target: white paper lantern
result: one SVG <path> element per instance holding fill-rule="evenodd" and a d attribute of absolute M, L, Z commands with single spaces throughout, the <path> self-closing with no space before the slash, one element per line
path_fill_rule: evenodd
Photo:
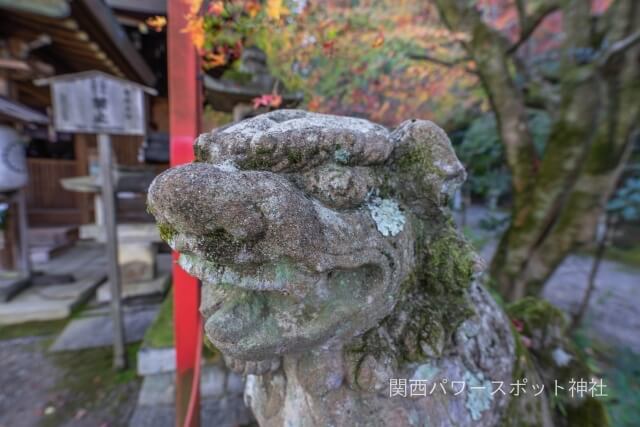
<path fill-rule="evenodd" d="M 28 175 L 25 148 L 21 142 L 19 135 L 13 128 L 5 126 L 0 126 L 0 192 L 16 190 L 27 185 Z"/>

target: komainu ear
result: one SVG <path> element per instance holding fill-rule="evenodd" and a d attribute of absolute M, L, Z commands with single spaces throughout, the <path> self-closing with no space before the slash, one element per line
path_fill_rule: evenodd
<path fill-rule="evenodd" d="M 449 199 L 466 179 L 465 169 L 458 159 L 448 137 L 442 129 L 430 121 L 418 120 L 409 120 L 404 122 L 393 131 L 390 136 L 394 146 L 393 151 L 387 162 L 387 166 L 390 170 L 390 184 L 395 192 L 409 208 L 419 215 L 424 215 L 445 205 Z"/>

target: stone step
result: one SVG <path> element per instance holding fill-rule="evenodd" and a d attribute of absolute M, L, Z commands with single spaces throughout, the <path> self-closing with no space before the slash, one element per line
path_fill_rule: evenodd
<path fill-rule="evenodd" d="M 121 288 L 121 299 L 126 299 L 147 296 L 164 294 L 168 289 L 171 282 L 171 276 L 168 274 L 164 274 L 154 279 L 133 283 L 122 283 Z M 111 293 L 110 282 L 108 281 L 99 286 L 97 293 L 97 301 L 102 303 L 103 302 L 111 302 Z"/>
<path fill-rule="evenodd" d="M 24 276 L 17 272 L 0 272 L 0 302 L 6 302 L 13 298 L 16 295 L 29 286 L 29 278 Z"/>
<path fill-rule="evenodd" d="M 77 240 L 79 231 L 78 226 L 62 226 L 60 227 L 30 227 L 28 231 L 28 239 L 30 247 L 53 246 L 65 245 L 73 242 Z"/>
<path fill-rule="evenodd" d="M 43 321 L 61 319 L 69 317 L 72 311 L 90 298 L 99 284 L 106 279 L 105 275 L 96 274 L 71 283 L 57 284 L 42 286 L 32 286 L 21 292 L 10 301 L 0 303 L 0 325 L 17 324 L 32 321 Z"/>
<path fill-rule="evenodd" d="M 70 322 L 56 339 L 50 349 L 51 352 L 77 350 L 91 348 L 111 346 L 113 342 L 113 324 L 111 314 L 107 311 L 98 311 L 94 310 L 92 315 L 81 315 Z M 142 341 L 145 332 L 157 314 L 158 305 L 146 306 L 123 307 L 125 338 L 127 343 Z"/>
<path fill-rule="evenodd" d="M 138 352 L 137 361 L 137 371 L 138 375 L 143 376 L 162 374 L 175 372 L 176 368 L 176 352 L 174 347 L 154 348 L 142 346 Z"/>
<path fill-rule="evenodd" d="M 250 411 L 244 404 L 243 397 L 244 383 L 241 377 L 234 373 L 227 371 L 224 367 L 215 365 L 207 365 L 202 368 L 200 389 L 201 397 L 201 425 L 210 426 L 229 427 L 243 425 L 254 425 L 254 421 Z M 165 373 L 145 376 L 138 397 L 138 402 L 129 424 L 130 427 L 143 427 L 147 426 L 160 427 L 175 427 L 175 373 Z"/>

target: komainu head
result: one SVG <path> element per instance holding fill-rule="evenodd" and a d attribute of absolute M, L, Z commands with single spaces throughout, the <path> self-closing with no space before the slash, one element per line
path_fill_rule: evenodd
<path fill-rule="evenodd" d="M 196 162 L 168 170 L 156 178 L 149 191 L 149 209 L 156 216 L 163 238 L 181 254 L 180 265 L 203 282 L 201 309 L 208 338 L 226 355 L 245 361 L 259 362 L 337 342 L 347 342 L 360 337 L 383 321 L 389 323 L 393 344 L 403 346 L 405 357 L 438 353 L 469 310 L 464 295 L 471 282 L 476 258 L 453 230 L 444 205 L 466 176 L 445 133 L 430 121 L 408 120 L 392 131 L 366 120 L 282 109 L 200 135 L 195 145 Z"/>

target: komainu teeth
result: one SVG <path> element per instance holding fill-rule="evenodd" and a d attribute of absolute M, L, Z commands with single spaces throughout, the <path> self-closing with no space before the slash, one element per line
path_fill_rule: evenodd
<path fill-rule="evenodd" d="M 182 268 L 190 274 L 199 278 L 202 280 L 214 283 L 218 283 L 224 274 L 224 268 L 217 265 L 211 262 L 203 260 L 195 256 L 188 254 L 181 254 L 179 258 L 178 263 Z"/>
<path fill-rule="evenodd" d="M 185 271 L 205 282 L 214 285 L 220 285 L 227 284 L 246 291 L 263 292 L 269 292 L 276 291 L 286 295 L 290 294 L 287 287 L 290 282 L 290 277 L 278 270 L 278 266 L 266 266 L 255 275 L 242 275 L 233 270 L 232 267 L 223 266 L 188 253 L 182 253 L 179 258 L 178 263 Z"/>

